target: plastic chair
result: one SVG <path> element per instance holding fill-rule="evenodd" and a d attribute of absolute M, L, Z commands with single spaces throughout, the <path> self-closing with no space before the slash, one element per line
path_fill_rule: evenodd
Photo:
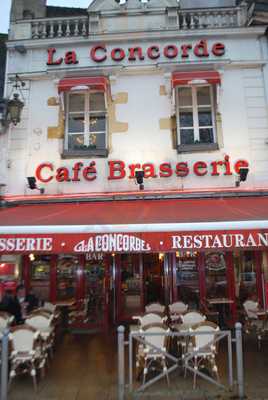
<path fill-rule="evenodd" d="M 137 359 L 136 366 L 143 365 L 143 384 L 145 383 L 148 372 L 154 362 L 160 364 L 162 371 L 166 376 L 167 382 L 169 385 L 169 379 L 167 369 L 166 358 L 165 354 L 166 350 L 166 341 L 167 337 L 166 334 L 170 331 L 161 324 L 156 324 L 152 326 L 145 327 L 140 331 L 147 334 L 142 337 L 146 343 L 145 345 L 139 346 L 139 350 L 137 355 Z"/>
<path fill-rule="evenodd" d="M 146 304 L 145 309 L 146 313 L 155 313 L 153 312 L 164 314 L 165 310 L 165 306 L 160 304 L 161 303 L 152 303 L 147 305 Z"/>
<path fill-rule="evenodd" d="M 40 369 L 44 372 L 45 360 L 45 355 L 42 347 L 40 343 L 40 332 L 31 327 L 25 325 L 21 325 L 11 329 L 10 337 L 12 349 L 10 358 L 11 364 L 10 372 L 9 377 L 10 377 L 9 386 L 14 377 L 21 373 L 29 373 L 32 377 L 35 390 L 37 389 L 36 373 L 36 369 Z"/>
<path fill-rule="evenodd" d="M 191 348 L 189 345 L 187 353 L 183 356 L 186 362 L 185 367 L 185 375 L 187 370 L 187 365 L 189 361 L 193 360 L 194 373 L 193 384 L 193 388 L 196 389 L 197 372 L 201 365 L 204 360 L 208 361 L 211 367 L 212 372 L 215 374 L 217 381 L 219 381 L 218 368 L 216 362 L 217 344 L 216 340 L 217 334 L 220 330 L 218 326 L 212 322 L 205 321 L 190 329 L 190 333 L 194 333 L 193 340 L 193 345 Z M 202 334 L 197 334 L 200 333 L 205 332 Z"/>

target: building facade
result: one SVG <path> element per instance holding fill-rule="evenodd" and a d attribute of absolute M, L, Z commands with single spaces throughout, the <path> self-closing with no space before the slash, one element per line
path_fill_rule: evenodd
<path fill-rule="evenodd" d="M 145 304 L 156 300 L 168 303 L 181 298 L 193 307 L 205 307 L 205 303 L 216 294 L 227 301 L 234 322 L 239 307 L 248 296 L 256 295 L 263 306 L 266 300 L 268 229 L 267 206 L 268 159 L 267 155 L 268 125 L 267 7 L 233 0 L 187 1 L 163 0 L 93 1 L 87 9 L 72 9 L 46 6 L 44 1 L 19 0 L 12 5 L 8 47 L 5 96 L 17 91 L 24 104 L 20 121 L 17 125 L 11 123 L 0 135 L 2 172 L 1 183 L 6 185 L 2 199 L 0 241 L 1 264 L 16 263 L 27 286 L 33 285 L 41 296 L 54 301 L 67 298 L 88 299 L 92 309 L 87 322 L 94 320 L 97 307 L 102 309 L 100 325 L 129 318 L 133 313 L 142 312 Z"/>

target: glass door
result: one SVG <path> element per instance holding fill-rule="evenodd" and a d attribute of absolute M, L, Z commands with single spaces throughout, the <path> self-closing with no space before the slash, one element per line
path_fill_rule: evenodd
<path fill-rule="evenodd" d="M 119 320 L 126 320 L 130 319 L 134 315 L 138 315 L 143 312 L 144 308 L 144 296 L 143 273 L 143 264 L 141 255 L 131 254 L 123 254 L 116 257 L 120 259 L 119 260 L 120 265 L 117 265 L 118 270 L 119 274 L 118 278 L 118 314 Z"/>
<path fill-rule="evenodd" d="M 42 302 L 50 300 L 50 273 L 51 255 L 36 255 L 32 261 L 31 259 L 30 266 L 30 285 L 33 291 L 38 298 Z"/>
<path fill-rule="evenodd" d="M 198 264 L 196 255 L 189 252 L 181 252 L 176 254 L 176 273 L 175 277 L 176 281 L 177 295 L 176 299 L 181 301 L 188 305 L 190 309 L 199 309 L 199 279 Z"/>
<path fill-rule="evenodd" d="M 107 323 L 107 309 L 109 301 L 108 286 L 108 273 L 105 261 L 103 260 L 93 261 L 95 260 L 86 260 L 84 269 L 85 279 L 85 300 L 87 304 L 87 309 L 86 324 L 90 326 L 94 326 L 105 327 Z"/>
<path fill-rule="evenodd" d="M 258 302 L 261 306 L 265 306 L 264 283 L 264 276 L 262 266 L 262 252 L 244 251 L 242 252 L 238 252 L 235 257 L 235 281 L 236 295 L 239 306 L 242 308 L 243 304 L 246 300 L 251 299 Z"/>

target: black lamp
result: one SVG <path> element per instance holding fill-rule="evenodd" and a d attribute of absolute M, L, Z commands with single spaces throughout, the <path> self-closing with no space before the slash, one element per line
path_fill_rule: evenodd
<path fill-rule="evenodd" d="M 39 188 L 36 183 L 36 178 L 34 177 L 27 177 L 28 185 L 28 186 L 31 190 L 35 190 L 35 189 L 40 191 L 41 194 L 44 194 L 45 190 L 44 188 Z"/>
<path fill-rule="evenodd" d="M 135 176 L 136 182 L 139 186 L 140 191 L 141 190 L 144 190 L 144 186 L 143 182 L 144 176 L 144 171 L 142 170 L 136 170 L 135 172 Z"/>
<path fill-rule="evenodd" d="M 8 97 L 9 98 L 4 98 L 0 99 L 0 123 L 4 131 L 8 126 L 11 121 L 15 126 L 20 122 L 21 118 L 21 113 L 24 106 L 24 102 L 20 100 L 20 94 L 23 100 L 23 95 L 22 90 L 25 86 L 25 82 L 22 81 L 18 75 L 16 75 L 15 80 L 12 86 L 11 92 Z"/>
<path fill-rule="evenodd" d="M 240 186 L 240 182 L 242 182 L 246 181 L 248 173 L 249 173 L 249 168 L 247 167 L 242 167 L 239 169 L 239 173 L 238 178 L 236 182 L 236 186 L 238 187 Z"/>
<path fill-rule="evenodd" d="M 11 122 L 15 125 L 20 122 L 21 114 L 21 112 L 24 106 L 24 104 L 19 98 L 19 94 L 14 92 L 13 97 L 10 101 L 9 99 L 7 104 L 8 112 L 8 116 Z"/>

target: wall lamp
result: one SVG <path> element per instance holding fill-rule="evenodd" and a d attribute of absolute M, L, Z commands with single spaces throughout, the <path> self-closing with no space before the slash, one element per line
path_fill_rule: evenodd
<path fill-rule="evenodd" d="M 35 189 L 40 191 L 40 194 L 44 194 L 45 190 L 44 188 L 39 188 L 36 183 L 36 178 L 34 177 L 27 177 L 28 184 L 28 188 L 32 190 L 36 190 Z"/>
<path fill-rule="evenodd" d="M 21 113 L 24 106 L 24 102 L 20 100 L 19 96 L 23 97 L 22 89 L 26 84 L 20 79 L 18 75 L 16 75 L 14 84 L 13 84 L 11 92 L 8 98 L 4 98 L 0 99 L 0 131 L 5 131 L 8 126 L 11 122 L 16 126 L 20 122 L 21 118 Z M 19 95 L 18 90 L 20 93 Z"/>
<path fill-rule="evenodd" d="M 239 187 L 240 186 L 240 182 L 242 182 L 246 181 L 249 170 L 249 168 L 247 167 L 242 167 L 239 169 L 239 173 L 236 181 L 236 187 Z"/>
<path fill-rule="evenodd" d="M 115 0 L 117 4 L 118 3 L 121 7 L 121 5 L 126 5 L 127 1 L 128 0 Z"/>
<path fill-rule="evenodd" d="M 136 170 L 135 173 L 135 181 L 137 185 L 138 183 L 140 191 L 141 190 L 144 190 L 144 186 L 143 182 L 144 176 L 144 171 L 142 170 Z"/>

